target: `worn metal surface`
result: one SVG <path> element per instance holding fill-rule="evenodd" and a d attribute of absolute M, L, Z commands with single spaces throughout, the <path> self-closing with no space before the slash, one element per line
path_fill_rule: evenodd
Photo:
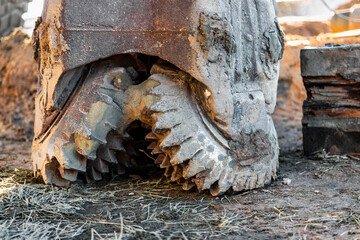
<path fill-rule="evenodd" d="M 123 120 L 114 126 L 120 134 L 130 121 L 141 120 L 155 130 L 160 123 L 169 124 L 178 120 L 185 122 L 192 119 L 201 130 L 191 132 L 191 134 L 208 136 L 210 146 L 202 146 L 203 157 L 197 162 L 190 157 L 181 161 L 196 163 L 191 165 L 206 168 L 195 174 L 197 179 L 207 178 L 214 182 L 198 189 L 209 189 L 212 184 L 222 179 L 223 183 L 215 194 L 219 194 L 234 186 L 236 177 L 242 171 L 248 172 L 245 178 L 244 189 L 250 189 L 263 184 L 275 174 L 278 150 L 276 136 L 270 114 L 274 111 L 279 63 L 283 53 L 283 35 L 277 22 L 273 0 L 248 0 L 244 1 L 204 0 L 169 1 L 159 0 L 110 1 L 84 0 L 75 1 L 65 0 L 46 1 L 42 18 L 38 23 L 34 36 L 35 55 L 40 65 L 41 86 L 37 98 L 34 146 L 41 145 L 58 121 L 68 116 L 68 121 L 72 121 L 73 116 L 65 114 L 68 108 L 79 97 L 73 93 L 83 92 L 82 80 L 87 73 L 86 65 L 108 57 L 126 53 L 140 53 L 158 57 L 174 65 L 189 79 L 181 81 L 185 84 L 175 85 L 177 92 L 168 87 L 172 75 L 173 70 L 161 73 L 170 76 L 158 81 L 160 92 L 158 101 L 165 109 L 176 102 L 164 101 L 167 97 L 166 89 L 175 95 L 179 94 L 179 106 L 173 106 L 172 113 L 164 112 L 158 116 L 146 112 L 154 102 L 151 96 L 130 111 L 122 111 Z M 126 109 L 139 99 L 144 99 L 147 93 L 140 90 L 134 92 L 131 87 L 124 94 L 132 98 L 118 102 L 120 109 Z M 183 86 L 192 90 L 190 95 L 180 93 Z M 179 134 L 186 134 L 188 130 L 185 123 Z M 224 172 L 219 170 L 223 157 L 228 160 L 223 161 Z M 210 150 L 217 150 L 213 158 L 209 158 Z M 190 146 L 184 146 L 183 151 L 190 153 Z M 99 100 L 89 98 L 89 105 Z M 256 173 L 257 169 L 263 168 L 260 175 Z M 156 72 L 158 67 L 154 65 L 152 72 Z M 108 73 L 104 73 L 103 80 L 107 79 Z M 165 128 L 172 132 L 177 132 L 172 128 Z M 211 167 L 216 167 L 217 171 L 210 171 Z M 118 97 L 120 91 L 110 98 Z M 151 82 L 152 76 L 144 84 Z M 213 147 L 220 143 L 219 149 Z M 85 155 L 78 149 L 79 154 Z M 209 177 L 212 173 L 217 176 Z M 238 171 L 231 171 L 237 167 Z M 161 93 L 165 99 L 161 99 Z"/>
<path fill-rule="evenodd" d="M 360 92 L 360 76 L 359 69 L 360 45 L 330 45 L 323 47 L 312 47 L 301 50 L 301 66 L 302 74 L 307 92 L 307 98 L 304 102 L 303 108 L 304 112 L 303 123 L 303 134 L 304 150 L 307 155 L 324 149 L 328 152 L 335 154 L 360 153 L 360 100 L 359 96 Z"/>
<path fill-rule="evenodd" d="M 138 0 L 129 2 L 119 1 L 81 1 L 57 0 L 46 2 L 42 21 L 37 30 L 39 45 L 37 52 L 40 58 L 42 81 L 45 94 L 40 94 L 38 100 L 44 107 L 44 112 L 38 113 L 36 127 L 36 136 L 40 135 L 47 126 L 45 118 L 63 106 L 58 103 L 56 87 L 63 73 L 91 62 L 117 54 L 129 52 L 137 52 L 161 57 L 187 72 L 210 88 L 212 92 L 213 103 L 212 110 L 214 119 L 225 133 L 230 134 L 233 121 L 236 103 L 229 96 L 244 89 L 260 89 L 264 92 L 269 112 L 273 111 L 275 103 L 277 72 L 277 62 L 282 54 L 282 34 L 276 21 L 272 0 L 252 1 L 232 1 L 214 0 L 210 1 L 196 0 L 179 1 L 157 0 L 148 1 Z M 40 42 L 50 43 L 44 46 Z"/>

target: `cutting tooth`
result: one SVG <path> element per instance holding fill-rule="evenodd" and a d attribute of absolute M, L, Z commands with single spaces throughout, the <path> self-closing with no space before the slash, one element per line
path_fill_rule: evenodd
<path fill-rule="evenodd" d="M 107 144 L 110 150 L 111 149 L 118 151 L 124 151 L 124 152 L 126 151 L 122 143 L 120 136 L 119 136 L 112 135 L 107 138 Z"/>
<path fill-rule="evenodd" d="M 102 146 L 104 147 L 100 147 L 98 151 L 98 154 L 100 158 L 110 163 L 112 163 L 117 164 L 118 162 L 116 157 L 112 150 L 111 150 L 106 146 Z"/>
<path fill-rule="evenodd" d="M 174 171 L 172 173 L 171 177 L 171 181 L 176 181 L 182 178 L 182 167 L 178 165 L 176 166 L 174 166 Z"/>
<path fill-rule="evenodd" d="M 165 154 L 162 154 L 158 155 L 158 156 L 156 160 L 155 159 L 155 164 L 158 165 L 162 163 L 166 157 L 168 158 Z"/>
<path fill-rule="evenodd" d="M 159 154 L 163 153 L 163 152 L 160 147 L 158 143 L 157 145 L 153 150 L 151 153 L 152 155 Z"/>
<path fill-rule="evenodd" d="M 173 167 L 171 166 L 170 166 L 166 168 L 164 174 L 165 177 L 170 177 L 171 176 L 173 171 Z"/>
<path fill-rule="evenodd" d="M 203 148 L 201 144 L 197 141 L 193 139 L 190 141 L 184 142 L 176 153 L 171 160 L 171 163 L 174 165 L 181 164 L 185 161 L 191 159 L 192 159 L 199 155 Z M 200 158 L 197 160 L 201 162 L 202 159 Z"/>
<path fill-rule="evenodd" d="M 211 169 L 211 170 L 207 176 L 207 177 L 202 179 L 202 188 L 206 189 L 210 189 L 213 184 L 219 179 L 223 172 L 224 171 L 222 166 L 220 165 L 222 164 L 216 164 L 215 166 L 208 168 Z"/>
<path fill-rule="evenodd" d="M 200 160 L 208 158 L 207 157 L 207 156 L 204 157 L 202 151 L 201 153 L 196 155 L 193 159 L 192 158 L 184 169 L 183 174 L 183 176 L 186 180 L 187 179 L 194 176 L 199 173 L 207 169 L 206 168 L 205 164 Z"/>
<path fill-rule="evenodd" d="M 152 132 L 148 133 L 145 137 L 145 140 L 148 141 L 158 141 L 159 139 L 156 134 L 155 134 Z"/>
<path fill-rule="evenodd" d="M 106 138 L 109 132 L 112 130 L 110 126 L 119 126 L 122 118 L 122 113 L 114 107 L 103 102 L 100 101 L 92 104 L 91 110 L 88 114 L 83 120 L 83 127 L 91 131 L 90 138 L 94 138 L 102 142 L 106 142 Z"/>
<path fill-rule="evenodd" d="M 137 143 L 133 142 L 135 143 L 133 144 L 128 145 L 126 151 L 128 154 L 128 155 L 133 156 L 139 156 L 139 152 L 137 148 L 135 147 L 138 145 L 134 145 Z"/>
<path fill-rule="evenodd" d="M 100 98 L 100 100 L 101 100 L 109 105 L 106 106 L 108 107 L 112 107 L 112 108 L 117 110 L 119 113 L 119 115 L 122 111 L 121 107 L 115 102 L 114 103 L 114 99 L 108 94 L 109 92 L 105 90 L 101 90 L 103 91 L 99 91 L 98 94 Z M 114 125 L 116 124 L 110 123 Z M 110 122 L 109 120 L 108 122 Z"/>
<path fill-rule="evenodd" d="M 98 181 L 102 179 L 102 175 L 99 171 L 94 168 L 91 161 L 93 160 L 88 160 L 87 169 L 87 175 L 93 180 Z"/>
<path fill-rule="evenodd" d="M 221 193 L 220 188 L 218 183 L 214 184 L 210 189 L 210 192 L 212 196 L 217 196 Z"/>
<path fill-rule="evenodd" d="M 85 138 L 85 137 L 79 134 L 75 133 L 74 135 L 74 139 L 77 149 L 78 153 L 79 153 L 87 158 L 92 160 L 96 159 L 96 152 L 100 144 L 99 143 L 99 142 L 92 139 Z"/>
<path fill-rule="evenodd" d="M 157 96 L 178 96 L 181 94 L 182 96 L 186 95 L 186 92 L 179 88 L 179 86 L 177 82 L 175 82 L 172 76 L 168 76 L 163 74 L 154 74 L 148 79 L 153 80 L 154 80 L 161 83 L 160 85 L 152 89 L 150 93 Z"/>
<path fill-rule="evenodd" d="M 129 141 L 133 140 L 133 136 L 132 138 L 131 136 L 128 132 L 124 132 L 122 135 L 122 139 L 125 141 Z"/>
<path fill-rule="evenodd" d="M 117 157 L 118 164 L 120 164 L 128 168 L 132 167 L 131 162 L 130 155 L 129 157 L 128 153 L 123 152 L 119 152 L 118 155 L 118 159 Z"/>
<path fill-rule="evenodd" d="M 159 143 L 155 141 L 151 143 L 147 146 L 147 150 L 153 150 L 158 144 Z"/>
<path fill-rule="evenodd" d="M 61 176 L 66 180 L 71 181 L 76 181 L 77 179 L 78 173 L 79 172 L 75 170 L 65 169 L 61 166 L 59 166 L 59 171 Z"/>
<path fill-rule="evenodd" d="M 125 174 L 126 172 L 126 170 L 122 165 L 118 164 L 114 166 L 111 169 L 112 175 L 113 177 Z"/>
<path fill-rule="evenodd" d="M 193 189 L 191 188 L 195 187 L 195 183 L 190 180 L 188 180 L 184 182 L 182 186 L 182 189 L 187 191 L 188 190 Z"/>
<path fill-rule="evenodd" d="M 48 156 L 46 156 L 46 160 L 44 160 L 44 165 L 41 169 L 41 173 L 44 179 L 45 183 L 50 184 L 55 184 L 60 187 L 64 187 L 69 185 L 70 183 L 70 181 L 66 180 L 63 178 L 61 176 L 58 169 L 59 164 L 55 157 L 50 160 Z"/>
<path fill-rule="evenodd" d="M 77 152 L 76 145 L 71 143 L 68 143 L 63 145 L 61 151 L 59 148 L 55 148 L 54 152 L 56 159 L 58 159 L 60 163 L 60 165 L 67 169 L 71 169 L 83 172 L 87 171 L 86 170 L 86 158 L 82 156 Z"/>
<path fill-rule="evenodd" d="M 157 121 L 153 127 L 153 131 L 155 131 L 159 129 L 171 129 L 176 126 L 180 124 L 185 120 L 180 117 L 179 118 L 179 113 L 175 111 L 176 112 L 167 112 L 166 115 L 158 116 L 158 117 Z"/>
<path fill-rule="evenodd" d="M 160 168 L 168 168 L 168 167 L 172 166 L 170 162 L 170 159 L 167 155 L 163 160 L 160 166 Z"/>
<path fill-rule="evenodd" d="M 154 112 L 162 112 L 177 111 L 179 107 L 181 107 L 184 99 L 182 99 L 177 96 L 165 96 L 161 98 L 161 100 L 151 106 L 151 110 Z"/>
<path fill-rule="evenodd" d="M 99 158 L 97 158 L 93 163 L 93 167 L 97 170 L 102 173 L 107 173 L 109 172 L 109 168 L 108 163 L 103 160 Z"/>
<path fill-rule="evenodd" d="M 208 169 L 206 169 L 202 171 L 197 174 L 196 175 L 196 176 L 193 180 L 197 187 L 197 188 L 199 191 L 200 192 L 206 189 L 204 186 L 204 179 L 208 177 L 210 170 Z"/>
<path fill-rule="evenodd" d="M 150 72 L 151 75 L 160 74 L 172 75 L 176 75 L 179 70 L 177 68 L 170 64 L 162 62 L 163 63 L 159 64 L 160 60 L 159 59 L 158 63 L 154 64 L 151 69 Z"/>
<path fill-rule="evenodd" d="M 177 146 L 183 144 L 185 143 L 183 142 L 189 141 L 193 138 L 188 136 L 190 136 L 195 135 L 193 134 L 197 132 L 197 126 L 193 125 L 189 127 L 188 125 L 181 124 L 171 130 L 171 131 L 161 143 L 160 145 L 163 150 L 172 146 Z"/>
<path fill-rule="evenodd" d="M 223 172 L 220 177 L 219 181 L 218 182 L 218 187 L 214 189 L 217 190 L 213 193 L 212 191 L 211 194 L 217 194 L 212 196 L 215 196 L 223 194 L 233 185 L 234 179 L 235 176 L 233 174 L 225 172 Z M 253 178 L 251 178 L 251 183 L 253 183 Z M 250 189 L 252 188 L 247 188 Z M 256 180 L 255 181 L 256 183 Z"/>

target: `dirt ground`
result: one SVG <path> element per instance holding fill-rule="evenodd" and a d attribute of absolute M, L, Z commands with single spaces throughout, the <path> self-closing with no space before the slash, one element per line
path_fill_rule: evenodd
<path fill-rule="evenodd" d="M 34 98 L 36 93 L 37 81 L 37 68 L 33 57 L 33 53 L 30 40 L 26 35 L 19 30 L 17 30 L 9 37 L 2 38 L 0 44 L 0 166 L 7 168 L 16 168 L 31 169 L 30 152 L 31 154 L 31 143 L 33 135 L 34 113 Z"/>
<path fill-rule="evenodd" d="M 332 41 L 353 43 L 360 42 L 358 38 L 336 39 L 327 34 L 311 37 L 305 37 L 297 35 L 288 35 L 285 57 L 281 64 L 281 70 L 278 94 L 278 105 L 274 116 L 281 148 L 280 165 L 277 179 L 269 186 L 248 192 L 214 198 L 207 193 L 187 192 L 182 191 L 181 186 L 168 182 L 157 169 L 149 171 L 148 176 L 131 175 L 89 184 L 85 184 L 79 181 L 66 189 L 43 185 L 41 180 L 32 176 L 30 159 L 33 117 L 33 102 L 36 86 L 36 66 L 32 59 L 31 44 L 19 34 L 1 40 L 0 49 L 0 216 L 0 239 L 237 239 L 241 238 L 262 239 L 360 239 L 360 159 L 349 156 L 330 156 L 323 152 L 311 157 L 305 157 L 302 153 L 302 136 L 301 132 L 302 102 L 306 96 L 300 73 L 299 55 L 300 49 L 307 45 L 320 45 Z"/>
<path fill-rule="evenodd" d="M 360 160 L 333 156 L 319 155 L 319 158 L 307 159 L 299 153 L 294 152 L 280 157 L 280 170 L 277 180 L 267 187 L 240 194 L 213 198 L 206 193 L 185 192 L 178 186 L 158 177 L 146 178 L 135 180 L 125 177 L 85 185 L 79 181 L 68 188 L 61 189 L 36 183 L 38 179 L 33 179 L 29 171 L 0 171 L 0 239 L 89 239 L 237 239 L 241 238 L 262 239 L 360 239 Z"/>

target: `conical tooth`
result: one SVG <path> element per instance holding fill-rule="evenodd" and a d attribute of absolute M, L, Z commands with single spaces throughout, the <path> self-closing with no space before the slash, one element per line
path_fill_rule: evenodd
<path fill-rule="evenodd" d="M 99 142 L 92 139 L 85 138 L 85 137 L 79 134 L 75 133 L 74 135 L 74 139 L 77 149 L 78 152 L 82 155 L 89 159 L 93 160 L 96 159 L 96 152 L 99 146 Z"/>
<path fill-rule="evenodd" d="M 131 162 L 130 156 L 127 153 L 121 152 L 118 155 L 118 163 L 124 166 L 129 168 L 132 167 Z"/>
<path fill-rule="evenodd" d="M 59 171 L 61 176 L 66 180 L 71 181 L 76 181 L 77 179 L 78 173 L 79 172 L 75 170 L 65 169 L 63 167 L 59 166 Z"/>
<path fill-rule="evenodd" d="M 175 126 L 180 124 L 185 120 L 181 117 L 179 117 L 179 113 L 176 111 L 174 112 L 167 112 L 162 115 L 158 116 L 157 122 L 156 123 L 153 127 L 153 131 L 155 131 L 158 129 L 171 129 Z"/>
<path fill-rule="evenodd" d="M 87 171 L 87 175 L 92 179 L 96 181 L 98 181 L 102 179 L 102 174 L 93 167 L 91 162 L 89 162 L 93 160 L 89 160 L 88 162 Z"/>
<path fill-rule="evenodd" d="M 152 155 L 159 154 L 163 153 L 163 152 L 158 144 L 153 150 L 151 153 Z"/>
<path fill-rule="evenodd" d="M 204 186 L 204 182 L 205 180 L 208 176 L 210 172 L 210 169 L 207 169 L 202 171 L 195 175 L 197 176 L 193 179 L 193 181 L 196 185 L 198 190 L 201 191 L 205 190 L 206 188 Z"/>
<path fill-rule="evenodd" d="M 119 113 L 117 114 L 121 113 L 122 110 L 120 106 L 115 102 L 114 103 L 114 99 L 109 95 L 109 92 L 103 90 L 98 92 L 97 92 L 99 96 L 102 101 L 107 103 L 109 105 L 106 107 L 111 107 L 115 110 L 116 109 Z"/>
<path fill-rule="evenodd" d="M 160 154 L 157 158 L 154 163 L 157 165 L 161 164 L 164 160 L 166 157 L 169 158 L 164 154 Z"/>
<path fill-rule="evenodd" d="M 71 182 L 62 178 L 57 167 L 59 163 L 57 161 L 56 163 L 56 158 L 52 158 L 50 161 L 48 156 L 46 156 L 46 160 L 44 160 L 44 164 L 41 168 L 41 174 L 46 184 L 54 184 L 60 187 L 64 187 L 69 185 L 70 183 Z"/>
<path fill-rule="evenodd" d="M 61 149 L 57 147 L 54 150 L 55 157 L 56 157 L 61 164 L 65 169 L 70 169 L 77 170 L 83 172 L 87 171 L 86 170 L 86 158 L 82 156 L 78 153 L 76 149 L 76 145 L 71 143 L 67 143 L 62 146 Z"/>
<path fill-rule="evenodd" d="M 93 165 L 95 169 L 102 173 L 107 173 L 109 172 L 109 168 L 108 163 L 107 163 L 103 160 L 99 158 L 98 157 L 95 161 L 94 159 Z"/>
<path fill-rule="evenodd" d="M 123 135 L 122 136 L 123 140 L 129 141 L 134 139 L 132 138 L 130 134 L 129 136 L 129 133 L 125 132 L 121 134 Z"/>
<path fill-rule="evenodd" d="M 219 180 L 218 183 L 218 187 L 214 193 L 216 193 L 218 195 L 224 194 L 232 185 L 232 184 L 234 181 L 234 173 L 229 173 L 226 171 L 224 171 L 221 175 Z M 211 194 L 213 194 L 212 192 Z M 214 194 L 213 196 L 215 196 Z"/>
<path fill-rule="evenodd" d="M 87 172 L 85 175 L 85 180 L 84 178 L 85 183 L 90 184 L 88 183 L 93 183 L 95 181 Z"/>
<path fill-rule="evenodd" d="M 184 99 L 177 96 L 165 96 L 161 98 L 161 100 L 151 106 L 151 110 L 155 112 L 160 112 L 177 111 L 178 108 L 183 106 Z"/>
<path fill-rule="evenodd" d="M 182 167 L 178 165 L 179 166 L 174 166 L 174 171 L 172 173 L 171 177 L 171 181 L 176 181 L 182 178 Z"/>
<path fill-rule="evenodd" d="M 210 192 L 212 196 L 216 196 L 220 195 L 221 191 L 219 186 L 217 182 L 216 184 L 215 184 L 210 188 Z"/>
<path fill-rule="evenodd" d="M 128 145 L 126 151 L 129 154 L 127 155 L 134 156 L 139 156 L 139 152 L 137 148 L 135 148 L 139 145 L 134 142 L 133 144 Z"/>
<path fill-rule="evenodd" d="M 179 89 L 178 83 L 173 80 L 173 77 L 164 75 L 162 74 L 154 74 L 156 75 L 152 75 L 149 79 L 157 81 L 161 83 L 160 85 L 152 89 L 150 93 L 154 95 L 161 96 L 172 96 L 183 95 L 185 94 L 183 90 L 180 87 Z"/>
<path fill-rule="evenodd" d="M 112 165 L 111 172 L 112 170 L 112 175 L 115 176 L 117 176 L 122 175 L 126 173 L 126 170 L 122 165 L 118 164 L 113 166 Z"/>
<path fill-rule="evenodd" d="M 145 140 L 148 141 L 158 141 L 159 139 L 156 134 L 155 134 L 152 132 L 148 133 L 145 137 Z"/>
<path fill-rule="evenodd" d="M 191 160 L 189 162 L 184 169 L 183 173 L 183 177 L 186 179 L 190 178 L 203 171 L 206 170 L 206 162 L 203 161 L 203 159 L 207 159 L 208 157 L 201 152 L 200 154 L 198 154 Z"/>
<path fill-rule="evenodd" d="M 193 139 L 190 141 L 188 141 L 182 144 L 181 143 L 181 147 L 176 153 L 171 160 L 171 163 L 174 165 L 181 164 L 185 161 L 196 157 L 197 155 L 201 154 L 201 152 L 203 148 L 202 146 L 197 140 Z M 197 160 L 201 162 L 204 159 L 197 158 Z"/>
<path fill-rule="evenodd" d="M 178 73 L 176 72 L 180 71 L 177 69 L 172 65 L 164 63 L 155 63 L 151 68 L 150 73 L 151 75 L 160 74 L 173 75 Z"/>
<path fill-rule="evenodd" d="M 184 182 L 182 188 L 182 189 L 187 191 L 188 190 L 193 189 L 191 188 L 195 187 L 195 183 L 191 182 L 193 181 L 188 180 Z"/>
<path fill-rule="evenodd" d="M 182 144 L 186 141 L 190 141 L 192 137 L 190 137 L 196 135 L 197 129 L 197 125 L 191 125 L 190 127 L 187 125 L 181 124 L 172 129 L 171 130 L 171 131 L 161 143 L 160 145 L 162 149 L 164 149 L 169 147 L 178 145 Z"/>
<path fill-rule="evenodd" d="M 112 126 L 118 126 L 121 122 L 122 116 L 122 112 L 107 103 L 99 101 L 92 104 L 89 112 L 83 120 L 83 126 L 90 131 L 91 138 L 95 138 L 101 142 L 106 142 L 106 138 L 109 132 L 112 130 L 109 124 Z"/>
<path fill-rule="evenodd" d="M 117 159 L 114 153 L 106 146 L 99 148 L 98 153 L 99 157 L 104 160 L 110 163 L 114 163 L 114 164 L 118 163 Z"/>
<path fill-rule="evenodd" d="M 147 146 L 148 151 L 149 150 L 153 150 L 158 144 L 158 142 L 153 142 L 151 143 Z"/>
<path fill-rule="evenodd" d="M 168 156 L 166 156 L 163 160 L 160 166 L 160 168 L 167 168 L 171 166 L 172 166 L 170 162 L 170 160 Z"/>
<path fill-rule="evenodd" d="M 166 177 L 170 177 L 171 176 L 173 171 L 173 167 L 171 165 L 169 168 L 168 166 L 165 170 L 164 175 Z"/>
<path fill-rule="evenodd" d="M 217 164 L 214 166 L 209 168 L 211 169 L 211 170 L 206 178 L 204 178 L 202 187 L 205 189 L 209 189 L 216 181 L 218 181 L 221 175 L 224 170 L 222 165 L 221 164 Z"/>
<path fill-rule="evenodd" d="M 121 137 L 119 136 L 112 135 L 107 138 L 107 144 L 110 150 L 111 149 L 118 151 L 126 151 L 124 147 L 123 146 L 121 139 Z"/>

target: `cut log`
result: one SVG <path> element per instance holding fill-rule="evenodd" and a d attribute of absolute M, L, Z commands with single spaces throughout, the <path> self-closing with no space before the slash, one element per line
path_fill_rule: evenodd
<path fill-rule="evenodd" d="M 304 83 L 307 93 L 307 98 L 304 102 L 303 109 L 303 145 L 305 154 L 312 154 L 316 152 L 324 150 L 332 154 L 339 154 L 360 153 L 360 65 L 359 61 L 360 53 L 360 45 L 340 45 L 328 44 L 323 47 L 312 47 L 301 50 L 301 69 Z"/>

